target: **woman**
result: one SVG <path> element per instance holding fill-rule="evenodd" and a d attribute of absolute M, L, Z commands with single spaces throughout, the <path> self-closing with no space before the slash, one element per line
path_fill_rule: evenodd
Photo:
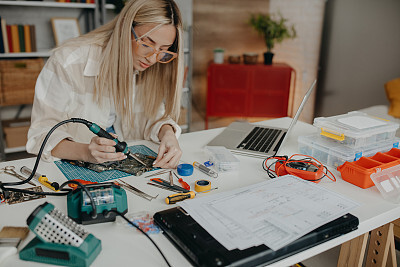
<path fill-rule="evenodd" d="M 28 134 L 27 151 L 37 154 L 47 132 L 60 121 L 74 117 L 78 117 L 88 120 L 117 135 L 119 140 L 145 139 L 160 143 L 154 166 L 164 168 L 176 168 L 182 153 L 177 140 L 182 131 L 175 121 L 179 117 L 181 89 L 183 82 L 183 52 L 181 15 L 173 0 L 131 0 L 113 21 L 87 34 L 67 42 L 55 50 L 40 74 L 37 81 L 30 128 Z M 49 160 L 53 157 L 74 160 L 80 160 L 95 163 L 125 159 L 125 154 L 115 152 L 114 141 L 96 136 L 90 132 L 86 126 L 76 123 L 69 123 L 57 128 L 46 143 L 43 158 Z"/>

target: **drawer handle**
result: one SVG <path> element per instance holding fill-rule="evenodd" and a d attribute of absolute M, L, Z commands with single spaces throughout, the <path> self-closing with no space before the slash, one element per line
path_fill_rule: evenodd
<path fill-rule="evenodd" d="M 346 140 L 345 139 L 345 135 L 343 134 L 337 134 L 330 132 L 326 131 L 325 129 L 321 128 L 321 132 L 320 134 L 327 137 L 340 141 Z"/>

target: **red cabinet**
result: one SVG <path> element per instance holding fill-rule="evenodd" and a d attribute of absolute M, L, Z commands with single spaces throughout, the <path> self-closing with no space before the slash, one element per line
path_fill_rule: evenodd
<path fill-rule="evenodd" d="M 209 116 L 246 117 L 283 117 L 288 115 L 288 107 L 292 74 L 294 78 L 294 71 L 289 65 L 283 64 L 264 65 L 260 64 L 255 65 L 233 64 L 215 64 L 211 63 L 208 68 L 208 80 L 207 103 L 206 116 L 205 120 L 207 129 Z"/>

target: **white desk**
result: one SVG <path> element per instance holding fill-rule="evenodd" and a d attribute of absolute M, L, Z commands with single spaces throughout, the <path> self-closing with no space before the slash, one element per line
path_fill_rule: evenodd
<path fill-rule="evenodd" d="M 340 177 L 340 173 L 331 169 L 337 178 L 337 182 L 333 182 L 328 179 L 324 179 L 318 184 L 344 195 L 360 203 L 360 207 L 351 212 L 360 219 L 359 229 L 284 259 L 271 266 L 288 266 L 323 252 L 370 231 L 400 217 L 400 205 L 396 205 L 384 200 L 376 188 L 362 189 L 344 181 Z M 161 256 L 148 239 L 134 229 L 118 225 L 114 223 L 104 223 L 85 226 L 87 230 L 102 241 L 102 251 L 91 266 L 112 266 L 116 264 L 120 266 L 166 266 Z M 263 181 L 270 178 L 262 168 L 262 160 L 241 156 L 237 156 L 240 161 L 240 167 L 238 172 L 222 174 L 215 180 L 196 170 L 193 175 L 183 179 L 192 187 L 197 179 L 207 179 L 211 181 L 213 187 L 218 185 L 219 189 L 208 193 L 213 194 Z M 0 205 L 0 228 L 4 226 L 26 226 L 26 219 L 34 209 L 45 201 L 52 203 L 65 214 L 67 214 L 66 196 L 60 196 L 56 197 L 48 196 L 43 199 L 26 202 L 22 204 L 6 205 Z M 151 213 L 173 207 L 173 205 L 165 205 L 164 198 L 172 192 L 146 185 L 149 178 L 143 178 L 144 175 L 140 177 L 130 176 L 123 180 L 152 195 L 160 194 L 158 198 L 150 202 L 128 192 L 127 191 L 129 213 L 144 211 Z M 180 137 L 180 144 L 183 151 L 182 161 L 189 163 L 196 161 L 203 162 L 208 159 L 202 149 L 212 138 L 222 131 L 222 128 L 184 134 Z M 162 234 L 151 236 L 159 246 L 173 266 L 191 266 L 185 258 Z M 297 136 L 314 133 L 316 129 L 312 126 L 298 121 L 281 154 L 290 155 L 297 152 Z M 54 164 L 41 162 L 38 168 L 38 172 L 46 175 L 53 181 L 63 182 L 67 180 Z M 16 254 L 3 262 L 3 266 L 49 266 L 38 263 L 21 261 Z M 1 163 L 0 167 L 13 164 L 18 169 L 24 165 L 33 168 L 34 158 Z M 264 124 L 273 126 L 288 127 L 290 123 L 290 118 L 282 118 L 264 122 Z M 17 181 L 12 176 L 0 174 L 0 180 L 5 181 Z M 146 141 L 144 143 L 157 152 L 156 145 Z M 35 235 L 31 233 L 20 249 Z"/>

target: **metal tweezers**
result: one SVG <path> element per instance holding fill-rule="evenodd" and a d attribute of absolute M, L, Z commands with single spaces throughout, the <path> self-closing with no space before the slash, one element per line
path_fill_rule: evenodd
<path fill-rule="evenodd" d="M 118 181 L 122 187 L 123 187 L 132 193 L 133 193 L 149 201 L 158 197 L 158 194 L 154 197 L 145 193 L 142 191 L 123 181 L 119 179 Z"/>

